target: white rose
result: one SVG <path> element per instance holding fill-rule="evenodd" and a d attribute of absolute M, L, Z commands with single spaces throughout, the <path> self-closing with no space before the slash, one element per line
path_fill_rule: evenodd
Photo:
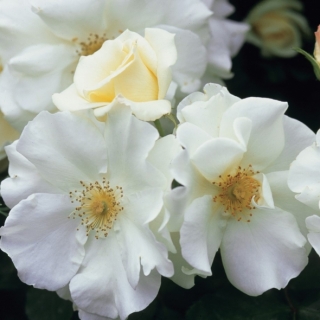
<path fill-rule="evenodd" d="M 288 105 L 284 102 L 262 98 L 252 98 L 240 99 L 230 94 L 227 89 L 215 84 L 207 84 L 204 89 L 204 94 L 197 92 L 185 98 L 178 107 L 178 117 L 182 121 L 177 130 L 177 139 L 184 148 L 172 163 L 172 175 L 183 186 L 173 190 L 171 195 L 176 204 L 169 209 L 175 219 L 170 222 L 170 231 L 180 231 L 180 241 L 182 257 L 188 262 L 183 265 L 186 276 L 172 279 L 183 287 L 190 287 L 192 280 L 187 279 L 186 275 L 193 277 L 195 273 L 204 276 L 211 275 L 211 266 L 216 253 L 219 248 L 227 277 L 234 286 L 249 295 L 256 296 L 272 288 L 284 288 L 290 279 L 297 276 L 307 264 L 307 254 L 310 248 L 304 237 L 307 233 L 305 222 L 306 217 L 315 214 L 314 210 L 299 202 L 287 185 L 289 166 L 293 159 L 314 140 L 314 133 L 301 123 L 283 115 Z M 172 261 L 181 260 L 178 253 L 177 259 Z"/>
<path fill-rule="evenodd" d="M 204 73 L 207 65 L 207 51 L 205 45 L 209 37 L 208 19 L 212 12 L 199 0 L 179 0 L 175 1 L 167 0 L 151 0 L 146 4 L 146 0 L 112 0 L 108 1 L 94 0 L 0 0 L 0 56 L 2 60 L 3 70 L 0 82 L 0 104 L 3 112 L 10 123 L 16 127 L 19 131 L 42 110 L 56 111 L 51 98 L 52 94 L 62 91 L 71 85 L 75 69 L 80 57 L 89 55 L 97 51 L 106 40 L 114 39 L 127 29 L 143 34 L 145 28 L 160 28 L 175 34 L 175 41 L 179 58 L 173 69 L 173 79 L 177 84 L 180 91 L 188 93 L 192 92 L 200 87 L 200 80 Z"/>
<path fill-rule="evenodd" d="M 310 30 L 306 19 L 300 14 L 295 11 L 302 11 L 302 4 L 297 0 L 265 0 L 260 3 L 251 10 L 246 20 L 251 26 L 251 30 L 248 34 L 247 41 L 261 48 L 261 52 L 263 56 L 269 56 L 292 57 L 298 53 L 292 49 L 294 48 L 302 46 L 301 34 L 310 35 Z"/>
<path fill-rule="evenodd" d="M 174 42 L 174 35 L 161 29 L 145 29 L 145 38 L 128 30 L 115 39 L 106 41 L 98 51 L 91 55 L 81 58 L 75 72 L 74 83 L 62 93 L 53 95 L 53 101 L 60 110 L 76 110 L 93 108 L 98 119 L 103 117 L 112 108 L 114 99 L 119 95 L 123 97 L 123 101 L 130 106 L 133 113 L 140 119 L 146 121 L 153 121 L 171 112 L 171 102 L 165 99 L 172 78 L 171 67 L 176 61 L 177 54 Z"/>

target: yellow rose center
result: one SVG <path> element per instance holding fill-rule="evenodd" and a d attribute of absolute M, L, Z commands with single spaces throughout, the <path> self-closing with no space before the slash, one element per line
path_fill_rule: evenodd
<path fill-rule="evenodd" d="M 260 172 L 254 172 L 251 165 L 247 168 L 243 168 L 239 167 L 234 175 L 219 176 L 219 181 L 212 182 L 220 189 L 220 193 L 216 196 L 212 198 L 214 202 L 222 204 L 224 207 L 224 212 L 233 216 L 239 221 L 244 219 L 248 222 L 250 222 L 250 218 L 252 214 L 251 210 L 256 209 L 251 203 L 254 197 L 256 202 L 260 197 L 260 190 L 261 184 L 252 176 Z"/>
<path fill-rule="evenodd" d="M 121 199 L 123 196 L 123 192 L 122 187 L 116 186 L 114 189 L 110 187 L 110 184 L 104 177 L 102 183 L 96 182 L 88 184 L 82 181 L 79 181 L 83 189 L 81 191 L 77 190 L 69 193 L 70 198 L 72 203 L 76 202 L 80 203 L 71 214 L 69 217 L 77 218 L 77 216 L 81 218 L 81 224 L 87 227 L 87 237 L 90 231 L 94 231 L 97 239 L 101 237 L 107 237 L 109 231 L 112 227 L 119 213 L 124 209 L 121 205 Z"/>

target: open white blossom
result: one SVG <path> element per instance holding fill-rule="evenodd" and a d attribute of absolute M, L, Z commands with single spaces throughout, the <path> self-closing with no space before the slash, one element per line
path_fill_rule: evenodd
<path fill-rule="evenodd" d="M 290 167 L 288 182 L 290 189 L 297 194 L 295 198 L 311 208 L 315 211 L 315 215 L 306 218 L 306 224 L 308 231 L 309 229 L 308 239 L 310 243 L 320 256 L 320 132 L 319 130 L 316 136 L 316 140 L 313 144 L 302 150 Z"/>
<path fill-rule="evenodd" d="M 160 286 L 161 276 L 172 277 L 173 269 L 166 246 L 170 242 L 162 228 L 168 219 L 164 206 L 163 198 L 171 183 L 172 178 L 168 173 L 168 165 L 179 149 L 174 137 L 170 136 L 158 140 L 158 134 L 154 127 L 135 118 L 127 106 L 120 105 L 110 111 L 105 123 L 97 121 L 92 115 L 86 116 L 84 111 L 77 113 L 61 112 L 54 114 L 43 112 L 27 125 L 18 141 L 6 148 L 10 162 L 9 171 L 10 177 L 1 183 L 1 193 L 7 205 L 12 209 L 1 232 L 1 249 L 9 254 L 17 269 L 21 280 L 38 288 L 58 291 L 63 296 L 69 295 L 79 311 L 82 320 L 117 318 L 124 319 L 131 313 L 144 309 L 156 296 Z M 165 238 L 168 243 L 163 244 L 156 239 Z"/>
<path fill-rule="evenodd" d="M 104 120 L 106 113 L 112 108 L 114 99 L 121 99 L 130 106 L 133 113 L 137 118 L 146 121 L 153 121 L 171 112 L 171 103 L 166 97 L 172 78 L 171 66 L 175 64 L 177 57 L 176 48 L 174 42 L 174 35 L 164 30 L 153 28 L 146 28 L 144 38 L 137 33 L 127 30 L 115 39 L 105 41 L 101 48 L 91 55 L 81 58 L 75 72 L 73 84 L 61 93 L 53 94 L 53 101 L 60 110 L 76 110 L 94 108 L 94 112 L 97 118 Z"/>
<path fill-rule="evenodd" d="M 250 295 L 258 295 L 271 288 L 284 288 L 290 279 L 297 276 L 307 264 L 307 254 L 310 248 L 306 246 L 305 236 L 307 232 L 304 221 L 308 215 L 312 215 L 314 211 L 296 200 L 287 185 L 287 180 L 289 165 L 299 152 L 314 140 L 314 133 L 303 124 L 284 115 L 288 103 L 262 98 L 248 98 L 242 100 L 230 94 L 227 89 L 217 85 L 209 84 L 204 87 L 205 94 L 195 93 L 185 98 L 179 106 L 179 118 L 183 123 L 177 128 L 177 137 L 184 149 L 174 161 L 172 171 L 176 180 L 184 186 L 175 192 L 179 201 L 185 200 L 183 216 L 178 214 L 173 219 L 171 229 L 175 226 L 178 231 L 181 226 L 180 241 L 183 257 L 195 270 L 189 270 L 189 274 L 196 273 L 206 276 L 211 275 L 211 266 L 216 252 L 220 248 L 223 264 L 228 278 L 235 287 Z"/>
<path fill-rule="evenodd" d="M 175 34 L 175 42 L 179 58 L 173 68 L 173 81 L 177 83 L 181 91 L 189 93 L 196 89 L 200 86 L 200 79 L 204 73 L 207 65 L 207 51 L 205 46 L 210 36 L 209 32 L 208 19 L 212 13 L 200 0 L 151 0 L 147 2 L 143 0 L 55 0 L 0 0 L 0 39 L 3 46 L 0 50 L 0 55 L 4 68 L 0 83 L 0 105 L 4 114 L 15 127 L 21 130 L 26 123 L 42 110 L 54 111 L 55 109 L 50 96 L 67 88 L 72 82 L 73 74 L 80 57 L 89 55 L 97 51 L 106 40 L 116 38 L 127 29 L 143 35 L 146 27 L 154 27 L 163 29 Z"/>

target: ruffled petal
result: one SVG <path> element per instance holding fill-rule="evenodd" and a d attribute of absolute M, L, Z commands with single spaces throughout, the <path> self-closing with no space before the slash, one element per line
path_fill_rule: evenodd
<path fill-rule="evenodd" d="M 320 217 L 317 215 L 312 215 L 314 216 L 307 217 L 305 223 L 306 221 L 306 226 L 309 232 L 308 237 L 309 242 L 315 250 L 319 256 L 320 254 Z"/>
<path fill-rule="evenodd" d="M 75 277 L 70 281 L 70 289 L 73 300 L 80 310 L 103 317 L 115 318 L 119 316 L 122 320 L 126 319 L 129 314 L 139 311 L 147 307 L 157 295 L 160 285 L 161 277 L 155 270 L 151 272 L 149 276 L 144 276 L 142 272 L 140 274 L 139 283 L 135 289 L 130 285 L 127 279 L 126 271 L 123 266 L 120 254 L 121 250 L 115 238 L 115 234 L 110 233 L 106 239 L 101 239 L 97 240 L 93 237 L 87 242 L 86 249 L 86 256 L 83 262 L 83 266 Z"/>
<path fill-rule="evenodd" d="M 80 319 L 83 320 L 120 320 L 120 318 L 118 316 L 116 319 L 107 317 L 100 316 L 95 314 L 89 313 L 82 310 L 79 310 L 78 314 Z"/>
<path fill-rule="evenodd" d="M 104 134 L 108 151 L 108 164 L 110 168 L 108 175 L 109 180 L 116 185 L 123 186 L 126 193 L 136 192 L 150 186 L 165 188 L 166 182 L 165 177 L 146 160 L 157 139 L 159 136 L 157 131 L 154 127 L 147 123 L 139 120 L 132 115 L 130 109 L 126 106 L 119 103 L 108 113 Z"/>
<path fill-rule="evenodd" d="M 173 263 L 175 271 L 173 276 L 170 278 L 173 282 L 182 287 L 186 289 L 189 289 L 193 287 L 195 283 L 194 280 L 196 273 L 191 274 L 187 274 L 183 271 L 186 270 L 191 270 L 193 269 L 189 264 L 183 257 L 181 251 L 180 242 L 179 244 L 180 238 L 180 233 L 178 232 L 173 232 L 175 233 L 171 233 L 171 236 L 174 244 L 177 249 L 177 253 L 169 253 L 169 257 L 170 259 Z M 199 273 L 201 273 L 200 270 Z"/>
<path fill-rule="evenodd" d="M 246 117 L 252 121 L 252 125 L 250 137 L 247 146 L 247 151 L 244 156 L 242 163 L 243 167 L 252 164 L 255 170 L 260 170 L 265 168 L 278 158 L 284 148 L 285 142 L 283 123 L 283 115 L 287 107 L 287 103 L 264 98 L 246 98 L 236 103 L 232 106 L 224 113 L 221 121 L 220 136 L 236 139 L 234 127 L 234 120 L 240 117 Z"/>
<path fill-rule="evenodd" d="M 283 150 L 279 157 L 271 165 L 264 169 L 264 173 L 271 172 L 279 171 L 288 170 L 291 163 L 298 155 L 301 151 L 311 145 L 315 140 L 315 136 L 314 132 L 301 122 L 295 119 L 285 116 L 283 121 L 284 127 L 285 141 L 285 145 Z"/>
<path fill-rule="evenodd" d="M 204 196 L 193 201 L 186 211 L 180 234 L 180 242 L 182 253 L 182 255 L 191 266 L 201 271 L 205 275 L 211 275 L 211 266 L 215 255 L 220 246 L 221 240 L 223 236 L 223 231 L 226 225 L 226 220 L 223 220 L 220 215 L 220 210 L 217 204 L 214 203 L 211 196 Z"/>
<path fill-rule="evenodd" d="M 77 60 L 77 56 L 71 52 L 72 47 L 62 44 L 55 45 L 39 44 L 27 48 L 23 51 L 11 59 L 9 63 L 10 69 L 15 76 L 17 80 L 15 84 L 12 88 L 16 103 L 25 110 L 36 114 L 43 110 L 55 111 L 51 98 L 52 94 L 60 91 L 66 86 L 70 84 L 72 80 L 72 75 L 70 69 Z M 45 87 L 42 83 L 46 83 Z"/>
<path fill-rule="evenodd" d="M 187 122 L 179 126 L 176 133 L 177 137 L 177 138 L 180 143 L 188 152 L 191 156 L 192 156 L 201 145 L 207 142 L 211 141 L 212 137 L 199 127 L 191 123 Z"/>
<path fill-rule="evenodd" d="M 153 269 L 156 268 L 158 272 L 164 276 L 169 277 L 173 275 L 173 267 L 172 263 L 168 258 L 168 252 L 165 246 L 157 241 L 148 227 L 139 225 L 133 222 L 128 217 L 122 217 L 119 221 L 119 225 L 116 230 L 116 234 L 119 245 L 121 255 L 124 268 L 126 271 L 127 278 L 131 286 L 134 288 L 138 285 L 140 272 L 140 262 L 142 266 L 144 275 L 148 276 Z"/>
<path fill-rule="evenodd" d="M 38 14 L 39 16 L 52 31 L 54 34 L 63 39 L 71 41 L 75 39 L 81 41 L 86 41 L 90 33 L 97 34 L 95 33 L 101 34 L 106 28 L 105 12 L 106 5 L 105 1 L 95 0 L 75 0 L 67 2 L 63 0 L 31 0 L 32 9 L 34 13 Z"/>
<path fill-rule="evenodd" d="M 13 1 L 9 0 L 2 0 L 0 3 L 0 41 L 1 45 L 0 50 L 0 55 L 4 63 L 8 62 L 10 58 L 21 52 L 24 48 L 31 46 L 40 42 L 53 43 L 59 42 L 56 38 L 39 17 L 32 13 L 29 1 L 21 0 L 17 0 Z"/>
<path fill-rule="evenodd" d="M 180 183 L 188 188 L 188 195 L 187 197 L 189 202 L 193 201 L 195 198 L 200 197 L 206 194 L 213 194 L 215 191 L 215 186 L 202 175 L 199 172 L 196 168 L 192 163 L 189 156 L 187 151 L 183 150 L 174 160 L 172 164 L 172 172 L 175 179 Z"/>
<path fill-rule="evenodd" d="M 17 145 L 17 151 L 19 152 L 35 165 L 42 177 L 50 182 L 61 190 L 70 191 L 70 188 L 76 188 L 80 185 L 79 181 L 95 181 L 99 179 L 99 173 L 104 173 L 107 169 L 107 156 L 105 146 L 105 141 L 99 127 L 101 124 L 96 120 L 85 116 L 85 114 L 73 114 L 66 112 L 61 112 L 54 114 L 50 114 L 46 112 L 42 112 L 31 122 L 26 127 Z M 65 136 L 65 140 L 60 138 Z"/>
<path fill-rule="evenodd" d="M 316 143 L 306 148 L 297 156 L 296 160 L 292 163 L 290 168 L 289 175 L 288 183 L 291 190 L 295 192 L 302 192 L 306 187 L 310 187 L 319 184 L 320 180 L 320 146 Z M 320 136 L 320 132 L 318 132 L 316 136 Z"/>
<path fill-rule="evenodd" d="M 168 31 L 176 35 L 174 39 L 178 57 L 177 62 L 172 66 L 173 80 L 178 83 L 181 91 L 185 93 L 190 93 L 198 90 L 201 84 L 200 80 L 206 70 L 207 64 L 207 51 L 200 38 L 196 34 L 189 30 L 184 30 L 176 27 L 164 25 L 158 25 L 157 27 Z"/>
<path fill-rule="evenodd" d="M 278 208 L 270 209 L 260 207 L 254 210 L 251 222 L 238 221 L 235 219 L 230 219 L 225 230 L 221 245 L 221 252 L 223 264 L 229 281 L 237 288 L 247 294 L 253 296 L 259 295 L 269 289 L 274 288 L 280 289 L 285 287 L 291 279 L 295 277 L 301 272 L 308 262 L 307 254 L 304 246 L 306 241 L 300 232 L 295 218 L 289 213 Z"/>
<path fill-rule="evenodd" d="M 10 162 L 9 169 L 9 173 L 10 177 L 2 181 L 1 186 L 1 194 L 7 206 L 11 208 L 17 204 L 22 200 L 35 193 L 61 193 L 61 190 L 55 187 L 41 177 L 35 166 L 16 150 L 16 148 L 18 141 L 5 148 Z"/>
<path fill-rule="evenodd" d="M 216 138 L 202 144 L 197 150 L 191 157 L 191 160 L 206 179 L 212 182 L 219 179 L 219 176 L 227 172 L 229 172 L 234 168 L 238 166 L 246 150 L 243 149 L 241 145 L 233 140 L 224 138 Z"/>
<path fill-rule="evenodd" d="M 270 185 L 272 191 L 273 197 L 274 202 L 276 207 L 280 208 L 285 211 L 290 212 L 295 217 L 299 227 L 302 234 L 306 237 L 308 232 L 305 223 L 307 217 L 318 213 L 313 209 L 302 203 L 295 198 L 295 194 L 288 188 L 287 180 L 288 182 L 288 171 L 279 172 L 270 173 L 266 175 Z M 306 245 L 306 249 L 309 254 L 311 248 L 308 243 Z M 319 210 L 319 203 L 317 210 Z M 320 189 L 319 191 L 319 197 L 320 195 Z"/>
<path fill-rule="evenodd" d="M 226 88 L 217 84 L 209 83 L 204 86 L 204 93 L 197 92 L 190 95 L 183 100 L 177 107 L 177 116 L 181 123 L 187 121 L 196 125 L 213 137 L 219 137 L 220 133 L 220 123 L 224 112 L 236 102 L 241 101 L 238 97 L 231 95 Z"/>
<path fill-rule="evenodd" d="M 167 184 L 165 189 L 168 191 L 171 189 L 171 184 L 173 179 L 172 175 L 170 171 L 170 165 L 175 157 L 182 149 L 179 144 L 175 136 L 173 135 L 168 135 L 158 140 L 157 140 L 154 146 L 148 155 L 148 161 L 163 173 L 166 178 Z"/>
<path fill-rule="evenodd" d="M 17 131 L 21 132 L 28 122 L 34 118 L 36 114 L 24 109 L 23 110 L 23 106 L 19 105 L 17 101 L 17 97 L 15 93 L 15 89 L 19 81 L 19 77 L 11 71 L 7 64 L 1 74 L 0 81 L 0 104 L 1 110 L 5 116 L 6 119 Z"/>
<path fill-rule="evenodd" d="M 9 255 L 18 271 L 19 278 L 24 282 L 35 287 L 54 291 L 66 285 L 78 270 L 85 254 L 83 246 L 86 240 L 85 232 L 79 231 L 77 233 L 78 220 L 68 219 L 68 217 L 74 209 L 67 195 L 41 194 L 36 194 L 22 201 L 12 209 L 6 221 L 5 226 L 1 228 L 1 249 Z"/>

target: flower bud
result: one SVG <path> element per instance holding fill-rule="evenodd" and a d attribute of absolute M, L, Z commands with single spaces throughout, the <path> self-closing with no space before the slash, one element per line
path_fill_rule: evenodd
<path fill-rule="evenodd" d="M 252 27 L 248 34 L 247 41 L 261 48 L 261 55 L 266 56 L 292 57 L 298 53 L 292 49 L 302 46 L 302 34 L 307 35 L 311 34 L 307 21 L 298 11 L 302 11 L 302 4 L 297 0 L 264 0 L 254 7 L 249 14 L 246 20 Z"/>

